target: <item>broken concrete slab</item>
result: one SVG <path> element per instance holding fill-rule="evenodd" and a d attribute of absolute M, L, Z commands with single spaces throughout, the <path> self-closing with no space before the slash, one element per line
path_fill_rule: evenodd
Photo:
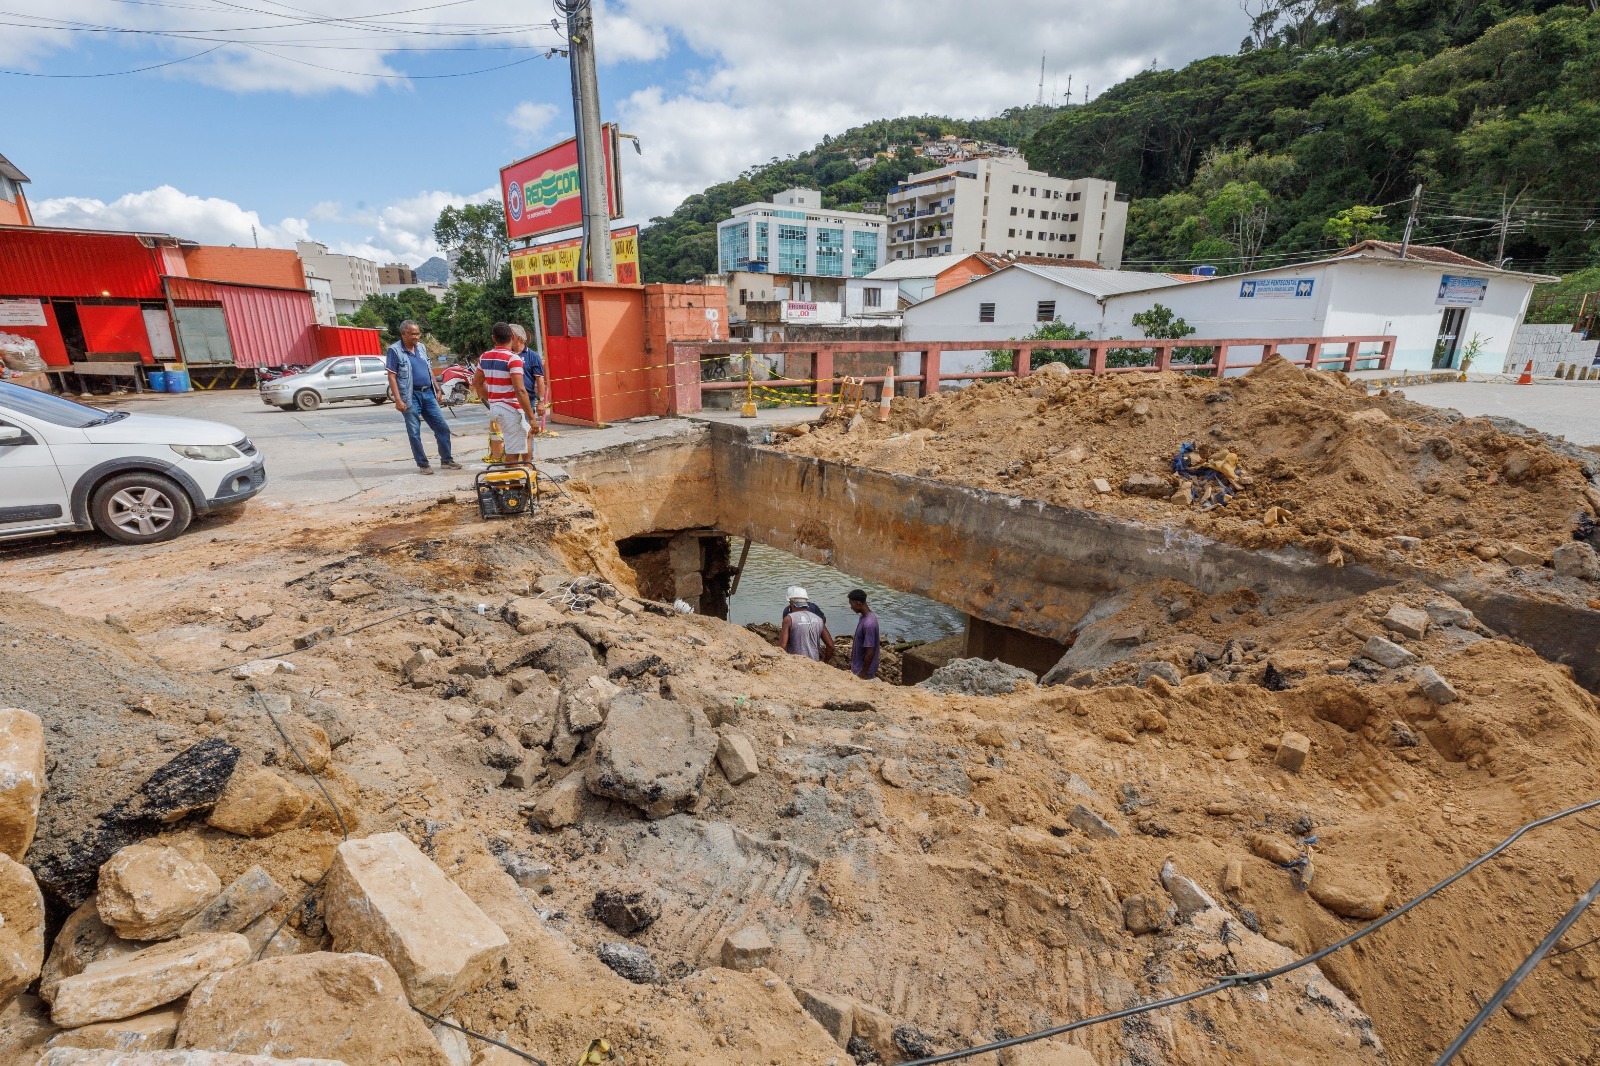
<path fill-rule="evenodd" d="M 1403 636 L 1413 639 L 1422 639 L 1426 634 L 1430 621 L 1427 612 L 1396 601 L 1380 621 L 1387 628 Z"/>
<path fill-rule="evenodd" d="M 122 937 L 131 940 L 159 940 L 176 934 L 180 927 L 221 893 L 222 885 L 214 871 L 175 848 L 137 843 L 121 850 L 101 868 L 95 905 L 103 921 Z"/>
<path fill-rule="evenodd" d="M 689 809 L 697 799 L 719 739 L 699 709 L 687 704 L 638 693 L 625 693 L 610 701 L 608 721 L 595 746 L 595 761 L 585 773 L 585 785 L 593 794 L 633 804 L 652 820 Z"/>
<path fill-rule="evenodd" d="M 1082 804 L 1077 804 L 1069 814 L 1067 820 L 1069 824 L 1093 839 L 1117 839 L 1120 834 L 1113 826 L 1098 814 Z"/>
<path fill-rule="evenodd" d="M 532 811 L 533 820 L 547 829 L 557 829 L 576 824 L 580 817 L 586 791 L 582 773 L 573 772 L 551 786 L 535 804 Z"/>
<path fill-rule="evenodd" d="M 644 886 L 632 885 L 619 888 L 605 888 L 595 894 L 592 906 L 596 918 L 605 925 L 621 935 L 632 936 L 648 928 L 662 915 L 662 902 L 660 896 Z"/>
<path fill-rule="evenodd" d="M 597 673 L 563 685 L 558 705 L 559 713 L 572 733 L 576 734 L 593 730 L 604 724 L 608 711 L 607 702 L 623 690 Z"/>
<path fill-rule="evenodd" d="M 798 997 L 803 1007 L 841 1047 L 847 1046 L 854 1031 L 854 1014 L 853 1003 L 849 998 L 813 989 L 801 988 Z"/>
<path fill-rule="evenodd" d="M 249 681 L 280 673 L 291 674 L 296 672 L 296 665 L 286 659 L 259 659 L 238 665 L 232 670 L 231 675 L 234 680 Z"/>
<path fill-rule="evenodd" d="M 0 854 L 20 862 L 33 841 L 38 819 L 39 805 L 46 783 L 46 762 L 42 723 L 34 713 L 18 708 L 0 709 Z"/>
<path fill-rule="evenodd" d="M 229 885 L 201 911 L 186 921 L 178 930 L 179 936 L 198 933 L 241 932 L 267 912 L 285 897 L 286 892 L 260 865 L 249 868 Z"/>
<path fill-rule="evenodd" d="M 767 931 L 762 926 L 748 926 L 726 935 L 720 950 L 721 965 L 725 968 L 745 972 L 766 966 L 774 949 L 774 945 Z"/>
<path fill-rule="evenodd" d="M 477 905 L 404 835 L 390 832 L 363 839 L 348 840 L 338 847 L 324 890 L 324 917 L 337 952 L 367 952 L 387 960 L 399 975 L 413 1004 L 432 1013 L 445 1007 L 461 995 L 484 985 L 505 956 L 510 944 L 504 932 L 484 915 Z"/>
<path fill-rule="evenodd" d="M 724 731 L 719 738 L 716 754 L 718 764 L 729 783 L 735 786 L 759 775 L 759 764 L 753 743 L 743 733 Z"/>
<path fill-rule="evenodd" d="M 386 961 L 370 954 L 311 953 L 254 962 L 206 980 L 192 993 L 174 1044 L 180 1048 L 224 1050 L 273 1056 L 336 1059 L 352 1064 L 381 1063 L 397 1066 L 448 1066 L 448 1060 L 423 1019 L 410 1008 L 402 979 Z"/>
<path fill-rule="evenodd" d="M 1194 881 L 1180 873 L 1173 861 L 1169 860 L 1163 863 L 1160 873 L 1161 883 L 1173 900 L 1181 917 L 1186 919 L 1195 914 L 1217 906 L 1216 901 Z"/>
<path fill-rule="evenodd" d="M 47 1046 L 93 1050 L 113 1050 L 123 1052 L 135 1052 L 171 1049 L 183 1012 L 183 1007 L 174 1005 L 129 1018 L 97 1023 L 65 1031 L 53 1037 Z"/>
<path fill-rule="evenodd" d="M 358 578 L 344 578 L 333 582 L 328 589 L 329 598 L 341 603 L 353 602 L 377 594 L 379 590 L 368 581 Z"/>
<path fill-rule="evenodd" d="M 57 934 L 40 975 L 39 995 L 48 1004 L 53 998 L 55 988 L 63 978 L 76 975 L 105 954 L 109 946 L 117 945 L 116 955 L 131 954 L 137 947 L 117 937 L 114 931 L 102 922 L 92 900 L 77 908 L 66 920 Z"/>
<path fill-rule="evenodd" d="M 1434 625 L 1448 625 L 1470 629 L 1477 627 L 1477 621 L 1473 613 L 1452 599 L 1436 599 L 1425 604 L 1425 610 Z"/>
<path fill-rule="evenodd" d="M 1558 547 L 1552 552 L 1552 560 L 1556 575 L 1590 581 L 1600 581 L 1600 556 L 1589 544 L 1573 540 Z"/>
<path fill-rule="evenodd" d="M 45 914 L 43 896 L 30 870 L 20 863 L 0 854 L 0 1008 L 10 1003 L 39 976 L 45 961 Z"/>
<path fill-rule="evenodd" d="M 1517 567 L 1538 567 L 1543 565 L 1544 557 L 1516 543 L 1509 543 L 1502 548 L 1501 556 L 1509 565 Z"/>
<path fill-rule="evenodd" d="M 1030 671 L 995 660 L 976 658 L 953 659 L 920 683 L 917 687 L 940 693 L 982 696 L 1009 695 L 1020 687 L 1038 684 L 1038 677 Z"/>
<path fill-rule="evenodd" d="M 660 972 L 647 950 L 636 945 L 619 942 L 610 942 L 597 945 L 596 955 L 603 964 L 628 981 L 638 984 L 648 984 L 659 980 Z"/>
<path fill-rule="evenodd" d="M 1432 702 L 1439 705 L 1449 704 L 1458 699 L 1458 692 L 1433 667 L 1421 666 L 1414 672 L 1413 677 L 1422 693 Z"/>
<path fill-rule="evenodd" d="M 1143 473 L 1135 473 L 1127 476 L 1122 482 L 1121 490 L 1124 494 L 1164 499 L 1172 493 L 1172 487 L 1166 479 L 1160 476 Z"/>
<path fill-rule="evenodd" d="M 1391 641 L 1379 636 L 1371 636 L 1361 648 L 1361 656 L 1389 668 L 1397 668 L 1416 662 L 1418 657 L 1407 649 Z"/>
<path fill-rule="evenodd" d="M 1274 761 L 1279 767 L 1294 773 L 1301 772 L 1310 753 L 1311 742 L 1309 737 L 1294 731 L 1287 731 L 1279 739 Z"/>
<path fill-rule="evenodd" d="M 198 934 L 160 943 L 124 957 L 94 963 L 77 975 L 63 979 L 56 988 L 50 1017 L 58 1026 L 69 1028 L 135 1016 L 177 1000 L 188 993 L 205 978 L 243 964 L 249 957 L 249 943 L 238 933 Z"/>
<path fill-rule="evenodd" d="M 237 768 L 207 820 L 209 826 L 235 835 L 256 838 L 269 836 L 299 826 L 312 806 L 310 797 L 279 775 L 263 767 L 251 765 Z"/>

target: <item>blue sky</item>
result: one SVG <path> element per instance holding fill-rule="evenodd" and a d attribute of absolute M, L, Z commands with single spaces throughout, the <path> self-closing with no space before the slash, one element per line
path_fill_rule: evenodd
<path fill-rule="evenodd" d="M 13 0 L 0 24 L 0 68 L 46 74 L 90 74 L 162 63 L 223 45 L 199 59 L 124 77 L 50 78 L 0 74 L 7 115 L 0 150 L 32 178 L 29 197 L 44 224 L 162 229 L 198 240 L 245 244 L 253 223 L 263 245 L 285 246 L 305 236 L 380 259 L 419 263 L 435 251 L 429 230 L 441 206 L 492 193 L 500 165 L 571 133 L 567 61 L 538 54 L 559 42 L 546 7 L 502 0 L 464 0 L 427 6 L 417 0 L 325 0 L 315 17 L 292 5 L 253 0 Z M 807 10 L 758 0 L 617 0 L 597 10 L 602 95 L 607 115 L 641 138 L 644 155 L 626 154 L 624 175 L 630 217 L 669 212 L 686 195 L 767 159 L 805 150 L 826 134 L 876 117 L 929 112 L 976 117 L 1035 99 L 1040 49 L 1049 53 L 1045 90 L 1088 84 L 1092 94 L 1155 60 L 1166 67 L 1237 46 L 1245 22 L 1233 0 L 1011 0 L 979 8 L 968 3 L 887 1 L 872 8 L 825 3 Z M 62 32 L 66 25 L 112 27 L 141 33 Z M 466 77 L 424 78 L 518 62 L 515 66 Z"/>

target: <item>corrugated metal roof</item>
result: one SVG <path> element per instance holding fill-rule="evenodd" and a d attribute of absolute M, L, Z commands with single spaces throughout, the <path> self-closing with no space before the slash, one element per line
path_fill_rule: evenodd
<path fill-rule="evenodd" d="M 33 227 L 0 227 L 0 296 L 103 297 L 138 299 L 161 299 L 163 295 L 157 261 L 159 254 L 134 234 L 110 233 L 77 233 Z"/>
<path fill-rule="evenodd" d="M 1028 271 L 1046 279 L 1097 297 L 1186 284 L 1165 274 L 1077 267 L 1047 266 L 1028 263 L 1017 264 L 1010 268 Z"/>
<path fill-rule="evenodd" d="M 936 276 L 945 269 L 968 258 L 975 253 L 959 253 L 939 256 L 931 256 L 900 260 L 893 260 L 865 275 L 867 280 L 899 280 L 913 278 L 930 278 Z"/>

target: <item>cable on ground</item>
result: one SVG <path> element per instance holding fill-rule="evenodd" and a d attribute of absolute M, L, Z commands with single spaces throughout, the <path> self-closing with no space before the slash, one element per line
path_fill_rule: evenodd
<path fill-rule="evenodd" d="M 482 617 L 488 617 L 487 611 L 481 612 L 475 608 L 466 608 L 458 605 L 437 603 L 425 603 L 400 611 L 349 630 L 334 633 L 313 644 L 277 653 L 268 653 L 234 664 L 212 669 L 213 674 L 234 670 L 252 663 L 274 658 L 283 658 L 306 651 L 339 637 L 347 637 L 396 619 L 424 611 L 452 611 Z"/>
<path fill-rule="evenodd" d="M 529 1062 L 542 1066 L 549 1066 L 544 1061 L 529 1053 L 496 1039 L 434 1016 L 413 1006 L 413 1011 L 432 1024 L 446 1027 L 503 1049 Z"/>
<path fill-rule="evenodd" d="M 1187 993 L 1122 1009 L 1039 1031 L 960 1050 L 909 1061 L 902 1066 L 928 1066 L 970 1058 L 1039 1040 L 1053 1038 L 1082 1028 L 1169 1008 L 1234 988 L 1258 984 L 1314 963 L 1384 927 L 1503 852 L 1527 832 L 1600 806 L 1600 798 L 1541 818 L 1521 826 L 1498 844 L 1395 910 L 1317 951 L 1267 971 L 1230 975 L 1213 985 Z M 1582 911 L 1576 907 L 1554 935 L 1558 939 Z M 1579 902 L 1585 908 L 1600 892 L 1600 883 Z M 1541 945 L 1545 949 L 1537 952 L 1523 966 L 1530 970 L 1549 948 Z M 1470 1028 L 1474 1029 L 1491 1011 L 1488 1004 Z M 1495 1007 L 1504 997 L 1491 1002 Z"/>

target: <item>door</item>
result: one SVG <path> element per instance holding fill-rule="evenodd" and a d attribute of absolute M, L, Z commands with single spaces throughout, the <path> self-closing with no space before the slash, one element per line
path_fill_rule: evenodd
<path fill-rule="evenodd" d="M 584 306 L 581 292 L 545 293 L 541 318 L 544 326 L 546 371 L 551 395 L 551 414 L 593 424 L 597 422 Z"/>
<path fill-rule="evenodd" d="M 353 357 L 343 357 L 335 360 L 324 373 L 324 383 L 319 387 L 324 398 L 330 400 L 352 399 L 362 395 L 358 361 Z"/>
<path fill-rule="evenodd" d="M 1442 314 L 1440 330 L 1436 342 L 1432 363 L 1432 369 L 1454 369 L 1467 316 L 1468 309 L 1463 307 L 1448 307 Z"/>
<path fill-rule="evenodd" d="M 164 309 L 144 308 L 142 315 L 151 351 L 157 364 L 163 364 L 179 361 L 168 314 Z"/>
<path fill-rule="evenodd" d="M 184 362 L 189 365 L 230 365 L 235 361 L 222 307 L 179 307 L 175 309 L 179 343 Z"/>
<path fill-rule="evenodd" d="M 357 395 L 363 398 L 382 398 L 388 396 L 388 383 L 385 360 L 380 357 L 359 357 L 360 372 Z"/>
<path fill-rule="evenodd" d="M 0 537 L 30 530 L 68 526 L 72 524 L 69 500 L 61 477 L 47 443 L 34 426 L 7 413 L 0 415 Z"/>

